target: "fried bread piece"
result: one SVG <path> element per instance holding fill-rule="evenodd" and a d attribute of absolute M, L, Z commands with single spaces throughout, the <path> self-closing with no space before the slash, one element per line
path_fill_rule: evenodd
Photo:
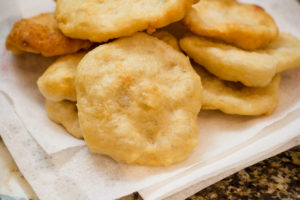
<path fill-rule="evenodd" d="M 148 165 L 169 165 L 184 160 L 198 143 L 197 115 L 201 106 L 201 80 L 192 67 L 188 58 L 183 54 L 175 50 L 164 42 L 156 38 L 143 33 L 137 33 L 132 36 L 119 39 L 113 42 L 101 45 L 88 53 L 79 63 L 76 75 L 77 104 L 81 128 L 84 133 L 86 143 L 91 151 L 108 155 L 118 161 Z"/>
<path fill-rule="evenodd" d="M 188 33 L 184 38 L 180 40 L 180 46 L 193 60 L 207 69 L 208 71 L 222 79 L 235 82 L 241 82 L 245 85 L 251 87 L 264 87 L 268 85 L 276 74 L 285 70 L 297 67 L 300 67 L 300 41 L 295 37 L 287 33 L 281 33 L 278 38 L 263 49 L 254 51 L 248 51 L 223 43 L 222 43 Z"/>
<path fill-rule="evenodd" d="M 66 100 L 72 101 L 76 102 L 76 94 L 74 82 L 77 68 L 77 66 L 80 61 L 86 53 L 78 53 L 76 54 L 66 55 L 59 58 L 52 64 L 48 68 L 37 81 L 38 87 L 40 91 L 46 99 L 56 102 Z M 172 35 L 167 32 L 163 31 L 159 31 L 152 34 L 156 37 L 164 41 L 170 45 L 177 50 L 179 50 L 178 40 Z"/>
<path fill-rule="evenodd" d="M 48 115 L 50 119 L 56 123 L 60 124 L 73 136 L 79 139 L 83 139 L 83 136 L 80 127 L 78 119 L 78 113 L 76 105 L 76 103 L 68 101 L 52 102 L 54 101 L 46 100 L 46 110 Z"/>
<path fill-rule="evenodd" d="M 63 32 L 66 35 L 73 38 L 88 39 L 97 42 L 104 42 L 110 39 L 131 35 L 136 32 L 146 30 L 150 33 L 154 32 L 156 28 L 163 27 L 171 23 L 182 19 L 192 4 L 192 0 L 150 0 L 120 0 L 116 1 L 106 0 L 58 0 L 56 10 L 56 18 L 59 24 L 59 27 Z"/>
<path fill-rule="evenodd" d="M 60 55 L 74 53 L 82 49 L 88 49 L 93 44 L 90 42 L 85 40 L 73 39 L 67 37 L 62 34 L 60 30 L 58 30 L 58 26 L 53 13 L 45 13 L 26 19 L 22 19 L 14 24 L 14 25 L 6 40 L 6 48 L 16 54 L 21 54 L 25 52 L 40 54 L 47 57 Z"/>
<path fill-rule="evenodd" d="M 252 50 L 265 47 L 272 41 L 276 39 L 278 34 L 278 28 L 272 17 L 266 13 L 264 9 L 256 5 L 240 3 L 235 0 L 201 0 L 196 5 L 195 3 L 184 19 L 184 22 L 191 31 L 198 35 L 210 37 L 224 41 L 235 45 L 243 49 Z"/>
<path fill-rule="evenodd" d="M 45 98 L 54 101 L 61 101 L 65 100 L 76 101 L 76 93 L 74 83 L 77 66 L 80 61 L 86 53 L 79 53 L 75 54 L 67 55 L 59 58 L 51 65 L 48 68 L 38 80 L 37 84 L 40 91 Z"/>
<path fill-rule="evenodd" d="M 77 68 L 77 66 L 80 61 L 86 53 L 78 53 L 76 54 L 66 55 L 59 58 L 51 65 L 48 68 L 37 81 L 38 87 L 40 91 L 46 99 L 53 101 L 64 101 L 62 100 L 76 101 L 76 94 L 74 82 Z M 158 31 L 153 34 L 156 38 L 163 40 L 177 50 L 179 50 L 178 40 L 172 35 L 165 31 Z"/>
<path fill-rule="evenodd" d="M 203 88 L 202 109 L 207 110 L 220 110 L 225 113 L 230 114 L 242 115 L 255 116 L 272 113 L 275 108 L 277 107 L 279 94 L 280 76 L 279 74 L 274 77 L 270 84 L 264 87 L 249 87 L 245 86 L 240 83 L 236 83 L 222 80 L 213 75 L 208 72 L 203 68 L 194 62 L 192 64 L 198 74 L 200 75 L 202 83 Z"/>
<path fill-rule="evenodd" d="M 180 50 L 179 46 L 178 41 L 173 35 L 166 31 L 160 30 L 162 31 L 157 31 L 152 34 L 155 37 L 165 42 L 171 46 L 176 50 L 180 51 Z"/>

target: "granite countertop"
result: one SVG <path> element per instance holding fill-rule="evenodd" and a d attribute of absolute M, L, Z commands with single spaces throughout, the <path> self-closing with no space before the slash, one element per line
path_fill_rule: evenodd
<path fill-rule="evenodd" d="M 274 199 L 300 199 L 300 145 L 290 150 L 256 164 L 238 172 L 216 183 L 186 199 L 187 200 L 203 200 L 210 199 L 208 200 L 219 199 L 265 199 L 269 200 Z M 143 199 L 136 192 L 135 194 L 120 199 L 123 200 L 139 200 Z"/>

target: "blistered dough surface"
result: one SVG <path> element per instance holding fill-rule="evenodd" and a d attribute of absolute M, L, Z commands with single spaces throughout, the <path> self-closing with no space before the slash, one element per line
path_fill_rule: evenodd
<path fill-rule="evenodd" d="M 76 87 L 80 124 L 85 136 L 86 143 L 91 151 L 108 155 L 118 161 L 148 165 L 169 165 L 184 160 L 198 143 L 198 131 L 196 119 L 201 106 L 201 80 L 192 67 L 187 57 L 156 38 L 143 33 L 138 33 L 133 36 L 102 45 L 91 51 L 83 58 L 78 67 L 76 79 Z"/>
<path fill-rule="evenodd" d="M 97 42 L 103 42 L 107 40 L 124 36 L 128 36 L 138 31 L 146 30 L 149 32 L 154 32 L 156 28 L 159 28 L 167 25 L 171 23 L 182 19 L 192 4 L 192 0 L 138 0 L 140 1 L 132 0 L 58 0 L 56 10 L 56 18 L 59 24 L 59 28 L 63 31 L 64 34 L 73 38 L 88 39 Z"/>

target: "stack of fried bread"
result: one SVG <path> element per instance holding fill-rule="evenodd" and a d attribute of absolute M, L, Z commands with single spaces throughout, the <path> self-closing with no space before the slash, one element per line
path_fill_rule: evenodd
<path fill-rule="evenodd" d="M 40 54 L 44 56 L 60 56 L 44 73 L 37 81 L 39 90 L 46 99 L 46 109 L 50 119 L 63 126 L 74 137 L 84 139 L 91 152 L 107 155 L 118 161 L 146 165 L 169 165 L 185 160 L 198 143 L 198 132 L 197 117 L 200 109 L 219 110 L 228 114 L 255 116 L 271 114 L 278 104 L 280 72 L 300 66 L 300 41 L 289 33 L 279 33 L 277 26 L 272 17 L 262 8 L 258 6 L 240 3 L 235 0 L 151 0 L 58 0 L 55 13 L 43 14 L 16 22 L 7 38 L 6 47 L 16 54 L 27 52 Z"/>

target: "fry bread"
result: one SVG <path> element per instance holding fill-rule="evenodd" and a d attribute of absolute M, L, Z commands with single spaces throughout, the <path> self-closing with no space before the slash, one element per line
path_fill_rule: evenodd
<path fill-rule="evenodd" d="M 58 30 L 58 26 L 53 13 L 45 13 L 47 14 L 42 14 L 26 19 L 22 19 L 14 24 L 14 25 L 6 40 L 6 48 L 16 54 L 21 54 L 25 52 L 40 54 L 47 57 L 60 55 L 74 53 L 82 49 L 88 49 L 93 44 L 87 40 L 72 39 L 65 36 Z"/>
<path fill-rule="evenodd" d="M 56 10 L 56 18 L 59 23 L 59 27 L 65 35 L 74 38 L 86 39 L 97 42 L 104 42 L 110 39 L 131 35 L 136 32 L 146 30 L 150 33 L 154 32 L 156 28 L 163 27 L 171 23 L 182 19 L 192 4 L 192 0 L 150 0 L 120 0 L 116 1 L 106 0 L 98 1 L 100 0 L 58 0 Z"/>
<path fill-rule="evenodd" d="M 180 40 L 180 46 L 193 60 L 207 69 L 208 71 L 222 79 L 235 82 L 241 82 L 245 85 L 251 87 L 264 87 L 268 85 L 276 74 L 285 70 L 300 66 L 300 41 L 295 37 L 290 34 L 285 33 L 281 33 L 278 38 L 262 50 L 248 51 L 229 45 L 194 35 L 190 33 Z"/>
<path fill-rule="evenodd" d="M 236 83 L 222 80 L 216 77 L 208 72 L 203 68 L 196 63 L 192 62 L 192 64 L 198 74 L 200 75 L 202 83 L 203 88 L 202 109 L 207 110 L 220 110 L 225 113 L 230 114 L 245 115 L 252 116 L 256 116 L 266 114 L 271 114 L 277 106 L 278 102 L 280 80 L 280 76 L 279 74 L 274 77 L 270 84 L 265 87 L 249 87 L 245 86 L 240 83 Z"/>
<path fill-rule="evenodd" d="M 83 136 L 80 127 L 78 119 L 78 113 L 76 105 L 74 102 L 66 101 L 55 102 L 47 100 L 46 101 L 46 110 L 49 117 L 52 121 L 61 125 L 73 136 L 79 139 L 83 139 Z"/>
<path fill-rule="evenodd" d="M 160 30 L 162 31 L 157 31 L 152 34 L 155 37 L 165 42 L 171 46 L 176 50 L 180 51 L 180 50 L 179 46 L 178 41 L 173 35 L 166 31 Z"/>
<path fill-rule="evenodd" d="M 278 32 L 277 26 L 272 17 L 264 11 L 264 9 L 256 5 L 240 3 L 235 0 L 201 0 L 196 5 L 195 3 L 184 19 L 184 22 L 191 31 L 198 35 L 210 37 L 224 41 L 244 49 L 251 50 L 266 47 L 269 43 L 277 38 Z"/>
<path fill-rule="evenodd" d="M 77 66 L 80 61 L 86 53 L 78 53 L 76 54 L 66 55 L 59 58 L 51 65 L 48 68 L 38 80 L 37 84 L 40 91 L 45 98 L 56 102 L 65 100 L 76 101 L 76 93 L 74 83 Z"/>
<path fill-rule="evenodd" d="M 85 54 L 86 53 L 79 53 L 75 54 L 62 56 L 58 59 L 51 65 L 48 68 L 38 80 L 38 86 L 41 92 L 45 98 L 54 101 L 64 101 L 62 100 L 76 101 L 76 94 L 74 82 L 76 73 L 77 66 L 80 61 Z M 179 50 L 178 40 L 172 35 L 165 31 L 159 31 L 152 34 L 156 37 L 162 40 L 172 46 L 177 50 Z"/>
<path fill-rule="evenodd" d="M 76 76 L 77 103 L 81 128 L 84 133 L 86 143 L 91 151 L 108 155 L 118 161 L 148 165 L 169 165 L 184 160 L 198 143 L 197 115 L 201 106 L 201 80 L 190 64 L 189 59 L 183 54 L 175 50 L 164 42 L 144 33 L 137 33 L 132 36 L 120 39 L 110 43 L 102 45 L 89 52 L 79 63 Z"/>

